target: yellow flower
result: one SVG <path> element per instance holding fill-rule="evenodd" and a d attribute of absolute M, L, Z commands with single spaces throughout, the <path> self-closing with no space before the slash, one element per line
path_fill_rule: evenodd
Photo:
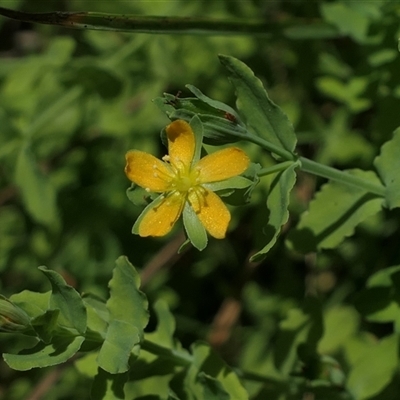
<path fill-rule="evenodd" d="M 211 190 L 207 188 L 207 184 L 226 180 L 240 174 L 246 170 L 249 164 L 249 158 L 241 149 L 234 147 L 224 149 L 206 156 L 199 161 L 195 160 L 196 146 L 195 135 L 190 125 L 182 120 L 176 120 L 166 127 L 169 155 L 164 156 L 162 161 L 147 153 L 136 150 L 129 151 L 126 155 L 126 162 L 125 173 L 129 179 L 149 192 L 163 193 L 152 207 L 148 207 L 140 221 L 138 232 L 140 236 L 164 236 L 169 232 L 182 213 L 186 204 L 190 205 L 203 225 L 210 235 L 216 238 L 224 238 L 230 221 L 230 212 L 220 198 Z"/>

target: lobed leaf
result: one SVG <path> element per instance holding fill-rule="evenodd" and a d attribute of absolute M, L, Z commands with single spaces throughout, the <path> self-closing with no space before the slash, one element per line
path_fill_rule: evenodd
<path fill-rule="evenodd" d="M 397 325 L 400 321 L 399 313 L 400 309 L 399 302 L 399 286 L 400 266 L 393 266 L 379 271 L 374 274 L 368 279 L 366 287 L 357 293 L 355 300 L 355 305 L 357 309 L 368 321 L 384 323 L 393 322 Z"/>
<path fill-rule="evenodd" d="M 242 123 L 236 113 L 228 112 L 212 107 L 209 103 L 205 103 L 201 100 L 197 98 L 177 98 L 169 94 L 164 94 L 164 98 L 157 98 L 152 101 L 172 120 L 182 119 L 188 122 L 197 114 L 203 124 L 203 130 L 204 142 L 209 144 L 218 145 L 226 143 L 232 143 L 240 140 L 247 131 Z M 164 144 L 165 142 L 165 132 L 162 131 L 161 137 Z M 229 107 L 224 105 L 227 110 L 234 111 Z"/>
<path fill-rule="evenodd" d="M 138 345 L 140 342 L 140 335 L 137 327 L 120 320 L 113 320 L 109 325 L 107 330 L 105 339 L 102 345 L 97 359 L 98 365 L 110 374 L 120 374 L 128 371 L 129 367 L 128 362 L 132 352 L 137 353 L 138 351 Z"/>
<path fill-rule="evenodd" d="M 193 363 L 189 368 L 187 375 L 185 379 L 187 385 L 199 399 L 206 400 L 219 398 L 214 396 L 220 395 L 222 399 L 241 400 L 247 400 L 249 396 L 243 387 L 237 375 L 227 366 L 223 360 L 219 358 L 207 344 L 198 342 L 192 345 L 193 357 Z"/>
<path fill-rule="evenodd" d="M 147 308 L 148 304 L 146 297 L 139 289 L 140 283 L 140 278 L 134 267 L 130 264 L 126 257 L 121 256 L 117 259 L 112 278 L 109 283 L 110 291 L 110 297 L 106 304 L 110 314 L 110 323 L 106 334 L 106 338 L 99 352 L 98 361 L 100 367 L 109 373 L 116 374 L 126 372 L 129 368 L 128 362 L 132 351 L 136 354 L 141 341 L 143 338 L 143 331 L 148 322 L 149 316 Z"/>
<path fill-rule="evenodd" d="M 221 102 L 210 98 L 202 93 L 199 89 L 192 85 L 189 84 L 185 86 L 200 100 L 217 110 L 219 110 L 229 114 L 235 119 L 235 122 L 239 122 L 239 123 L 243 124 L 240 120 L 240 118 L 236 111 L 232 108 L 224 103 Z"/>
<path fill-rule="evenodd" d="M 174 336 L 176 325 L 174 317 L 168 307 L 168 304 L 164 300 L 160 299 L 154 303 L 153 308 L 157 316 L 157 326 L 155 331 L 147 334 L 146 337 L 149 340 L 154 341 L 161 344 L 166 347 L 173 348 L 175 344 Z"/>
<path fill-rule="evenodd" d="M 356 187 L 352 187 L 333 181 L 325 184 L 310 203 L 309 210 L 302 214 L 298 226 L 288 236 L 288 242 L 290 246 L 297 251 L 305 253 L 322 249 L 328 249 L 336 247 L 345 237 L 353 234 L 355 227 L 369 217 L 377 213 L 381 210 L 384 201 L 381 197 L 371 194 L 364 190 Z M 375 173 L 371 171 L 351 170 L 349 173 L 375 183 L 380 183 Z"/>
<path fill-rule="evenodd" d="M 251 69 L 242 62 L 232 57 L 220 55 L 219 57 L 222 64 L 228 71 L 229 75 L 229 79 L 235 88 L 238 101 L 238 107 L 242 114 L 246 119 L 246 123 L 253 128 L 256 133 L 270 142 L 290 152 L 294 151 L 296 144 L 296 136 L 293 127 L 288 118 L 280 108 L 274 103 L 270 99 L 260 80 L 254 74 Z"/>
<path fill-rule="evenodd" d="M 77 291 L 66 283 L 64 279 L 57 272 L 50 270 L 45 267 L 39 267 L 39 270 L 43 272 L 50 282 L 52 287 L 52 292 L 49 303 L 50 309 L 55 310 L 60 309 L 60 317 L 59 322 L 69 327 L 75 328 L 79 334 L 83 335 L 86 331 L 87 321 L 86 309 L 83 303 L 82 299 Z"/>
<path fill-rule="evenodd" d="M 320 354 L 333 354 L 338 352 L 341 346 L 343 346 L 349 338 L 356 334 L 359 328 L 360 320 L 360 315 L 353 307 L 342 305 L 337 305 L 326 310 L 324 314 L 324 334 L 318 344 L 318 350 Z"/>
<path fill-rule="evenodd" d="M 125 400 L 124 386 L 128 378 L 127 374 L 118 374 L 116 375 L 110 374 L 100 368 L 99 367 L 98 372 L 93 381 L 92 385 L 91 396 L 91 400 L 119 400 L 117 399 Z"/>
<path fill-rule="evenodd" d="M 21 371 L 25 371 L 34 368 L 41 368 L 60 364 L 65 362 L 71 358 L 80 348 L 85 339 L 83 336 L 66 336 L 62 337 L 53 338 L 52 343 L 47 345 L 42 342 L 38 343 L 35 347 L 22 351 L 18 354 L 3 354 L 3 358 L 10 368 Z"/>
<path fill-rule="evenodd" d="M 87 327 L 105 337 L 106 332 L 108 327 L 109 318 L 109 314 L 105 301 L 91 294 L 85 294 L 82 298 L 87 311 Z"/>
<path fill-rule="evenodd" d="M 200 372 L 197 378 L 198 383 L 200 383 L 203 387 L 203 395 L 205 400 L 230 400 L 231 398 L 224 388 L 221 382 L 214 378 L 202 372 Z"/>
<path fill-rule="evenodd" d="M 48 310 L 43 314 L 39 316 L 32 319 L 31 323 L 35 332 L 40 339 L 42 341 L 48 345 L 51 341 L 59 319 L 60 310 L 56 309 L 57 310 Z"/>
<path fill-rule="evenodd" d="M 305 365 L 310 366 L 318 362 L 317 345 L 323 334 L 324 328 L 323 326 L 321 306 L 317 298 L 307 297 L 304 302 L 301 308 L 293 308 L 289 310 L 285 319 L 280 322 L 279 330 L 274 348 L 274 363 L 276 368 L 282 373 L 286 375 L 292 373 L 300 357 Z M 310 373 L 315 371 L 308 370 L 303 373 Z M 315 375 L 311 378 L 315 379 Z"/>
<path fill-rule="evenodd" d="M 281 228 L 287 221 L 289 217 L 288 209 L 290 198 L 290 193 L 296 181 L 296 174 L 295 169 L 297 166 L 296 162 L 293 165 L 278 174 L 271 184 L 270 190 L 267 201 L 267 205 L 270 212 L 268 223 L 264 230 L 267 237 L 267 244 L 259 251 L 251 257 L 250 261 L 258 261 L 264 258 L 268 252 L 274 245 L 280 233 Z"/>
<path fill-rule="evenodd" d="M 28 315 L 32 318 L 39 317 L 47 311 L 51 295 L 51 292 L 42 293 L 34 292 L 27 290 L 12 295 L 10 298 L 13 302 L 23 308 Z"/>
<path fill-rule="evenodd" d="M 370 398 L 380 392 L 389 384 L 398 368 L 398 335 L 394 334 L 383 339 L 377 344 L 369 349 L 363 356 L 359 358 L 349 374 L 347 383 L 347 387 L 356 400 L 362 400 Z"/>

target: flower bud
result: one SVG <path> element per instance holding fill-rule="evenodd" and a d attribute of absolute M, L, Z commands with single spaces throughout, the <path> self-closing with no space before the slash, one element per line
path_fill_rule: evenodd
<path fill-rule="evenodd" d="M 26 312 L 5 297 L 0 294 L 0 331 L 9 332 L 22 332 L 31 329 L 30 319 Z"/>

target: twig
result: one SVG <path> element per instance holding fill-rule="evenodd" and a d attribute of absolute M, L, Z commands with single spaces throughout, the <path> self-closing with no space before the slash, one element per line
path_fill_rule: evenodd
<path fill-rule="evenodd" d="M 254 263 L 247 261 L 242 271 L 238 277 L 236 287 L 236 292 L 234 296 L 227 297 L 222 303 L 212 322 L 211 329 L 208 335 L 208 340 L 211 346 L 215 348 L 218 348 L 228 341 L 231 335 L 233 327 L 235 326 L 240 316 L 242 310 L 241 301 L 241 294 L 244 287 L 260 263 Z"/>
<path fill-rule="evenodd" d="M 43 377 L 41 381 L 36 385 L 26 399 L 27 400 L 41 400 L 52 388 L 57 382 L 60 378 L 64 371 L 69 365 L 71 360 L 67 363 L 57 366 Z"/>
<path fill-rule="evenodd" d="M 178 254 L 177 252 L 180 246 L 181 246 L 185 239 L 183 232 L 180 232 L 173 240 L 169 242 L 157 253 L 155 255 L 144 267 L 140 274 L 141 278 L 141 286 L 143 287 L 148 284 L 155 274 L 161 269 L 168 263 L 173 263 L 177 261 L 182 255 L 182 253 Z"/>

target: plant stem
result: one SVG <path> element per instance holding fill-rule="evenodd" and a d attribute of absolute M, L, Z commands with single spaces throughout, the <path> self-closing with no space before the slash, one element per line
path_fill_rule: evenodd
<path fill-rule="evenodd" d="M 288 383 L 288 380 L 282 378 L 274 377 L 268 377 L 252 372 L 243 371 L 239 369 L 234 369 L 234 371 L 241 379 L 248 380 L 256 382 L 260 382 L 265 384 L 274 385 L 275 388 L 277 385 L 281 387 L 286 387 Z"/>
<path fill-rule="evenodd" d="M 174 350 L 160 345 L 148 340 L 144 339 L 141 345 L 142 350 L 144 350 L 152 354 L 166 358 L 172 361 L 176 364 L 181 366 L 186 367 L 190 366 L 194 361 L 193 356 L 184 350 Z M 284 379 L 273 377 L 267 377 L 256 373 L 243 371 L 239 369 L 235 368 L 233 370 L 241 379 L 253 381 L 276 386 L 277 385 L 282 386 L 286 386 L 288 382 Z"/>
<path fill-rule="evenodd" d="M 296 20 L 278 21 L 252 20 L 241 18 L 217 19 L 207 18 L 185 17 L 145 16 L 100 13 L 96 12 L 63 12 L 29 13 L 0 7 L 0 15 L 21 21 L 53 25 L 59 25 L 71 28 L 130 32 L 160 34 L 177 34 L 230 35 L 241 35 L 264 36 L 275 35 L 282 36 L 287 28 L 289 36 L 291 30 L 307 25 L 307 27 L 314 26 L 318 29 L 329 30 L 331 35 L 337 36 L 338 32 L 323 21 L 317 19 L 313 20 Z"/>
<path fill-rule="evenodd" d="M 372 182 L 336 169 L 319 163 L 303 157 L 298 157 L 301 164 L 300 169 L 306 172 L 332 180 L 336 181 L 340 183 L 348 185 L 359 188 L 382 197 L 385 197 L 386 193 L 386 189 L 383 185 L 377 184 Z"/>
<path fill-rule="evenodd" d="M 251 142 L 278 156 L 282 158 L 287 161 L 297 161 L 297 156 L 291 152 L 260 137 L 250 133 L 247 131 L 243 133 L 235 132 L 234 135 L 240 139 L 246 141 Z"/>
<path fill-rule="evenodd" d="M 285 161 L 281 163 L 279 163 L 270 167 L 264 168 L 259 171 L 257 175 L 260 177 L 272 174 L 278 172 L 280 172 L 286 169 L 292 165 L 294 161 Z"/>
<path fill-rule="evenodd" d="M 236 134 L 236 136 L 243 140 L 251 142 L 258 145 L 264 149 L 281 157 L 288 162 L 292 163 L 297 160 L 299 161 L 299 169 L 306 172 L 351 186 L 356 187 L 385 198 L 386 193 L 386 188 L 382 185 L 370 181 L 337 169 L 324 165 L 303 157 L 299 157 L 297 158 L 295 154 L 269 142 L 262 138 L 261 138 L 247 132 L 243 134 Z M 286 163 L 284 162 L 275 166 L 276 172 L 280 171 Z M 264 175 L 270 171 L 266 168 L 264 172 L 262 169 Z"/>
<path fill-rule="evenodd" d="M 142 349 L 152 354 L 164 357 L 171 360 L 175 363 L 182 366 L 188 366 L 193 363 L 193 357 L 188 353 L 184 351 L 179 351 L 164 347 L 153 342 L 145 339 L 144 340 L 141 345 Z"/>

